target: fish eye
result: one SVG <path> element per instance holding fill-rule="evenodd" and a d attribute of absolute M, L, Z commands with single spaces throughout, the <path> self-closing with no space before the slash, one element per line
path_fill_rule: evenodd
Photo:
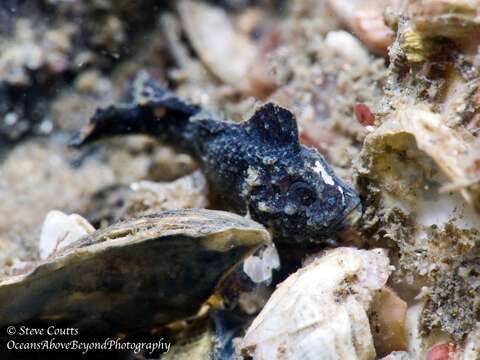
<path fill-rule="evenodd" d="M 297 202 L 298 202 L 304 206 L 308 206 L 315 202 L 316 198 L 316 192 L 308 185 L 303 182 L 295 182 L 290 186 L 289 191 L 289 195 Z"/>

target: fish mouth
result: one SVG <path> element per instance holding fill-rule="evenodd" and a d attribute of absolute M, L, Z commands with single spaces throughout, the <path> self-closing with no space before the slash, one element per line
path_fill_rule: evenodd
<path fill-rule="evenodd" d="M 311 239 L 310 241 L 314 242 L 318 242 L 322 239 L 329 238 L 336 235 L 340 231 L 353 227 L 360 220 L 363 215 L 363 207 L 359 198 L 352 206 L 344 210 L 345 215 L 343 217 L 337 216 L 336 221 L 332 221 L 327 224 L 323 223 L 320 219 L 306 227 L 306 233 L 307 237 Z M 314 220 L 317 217 L 312 216 Z"/>
<path fill-rule="evenodd" d="M 349 214 L 347 214 L 345 218 L 342 220 L 341 224 L 345 227 L 351 227 L 353 226 L 359 221 L 363 214 L 363 208 L 361 204 L 359 203 L 356 207 L 351 210 Z"/>
<path fill-rule="evenodd" d="M 329 237 L 334 235 L 338 232 L 352 227 L 360 220 L 363 214 L 363 207 L 360 200 L 345 216 L 338 221 L 331 224 L 325 234 L 325 228 L 320 236 L 318 232 L 310 236 L 315 239 Z"/>
<path fill-rule="evenodd" d="M 359 221 L 363 214 L 363 207 L 360 201 L 359 200 L 358 204 L 351 209 L 344 218 L 337 222 L 334 227 L 338 230 L 346 229 L 352 227 Z"/>

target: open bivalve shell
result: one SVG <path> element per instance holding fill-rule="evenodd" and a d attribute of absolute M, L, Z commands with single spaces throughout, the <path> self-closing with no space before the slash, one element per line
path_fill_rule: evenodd
<path fill-rule="evenodd" d="M 167 325 L 173 322 L 195 316 L 229 271 L 261 245 L 270 243 L 270 235 L 261 225 L 234 214 L 218 211 L 190 209 L 161 212 L 126 221 L 95 232 L 80 239 L 51 258 L 38 264 L 29 273 L 5 278 L 0 283 L 0 328 L 23 324 L 69 326 L 88 331 L 89 335 L 126 333 Z"/>
<path fill-rule="evenodd" d="M 386 253 L 382 249 L 364 250 L 343 247 L 328 251 L 322 256 L 292 275 L 279 286 L 248 330 L 241 345 L 243 351 L 251 354 L 255 360 L 272 359 L 375 359 L 375 350 L 367 313 L 374 291 L 383 288 L 392 270 Z"/>

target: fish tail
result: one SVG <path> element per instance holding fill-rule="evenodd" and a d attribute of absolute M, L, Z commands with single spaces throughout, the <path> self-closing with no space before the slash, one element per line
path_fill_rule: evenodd
<path fill-rule="evenodd" d="M 71 139 L 70 143 L 71 147 L 79 147 L 88 143 L 117 135 L 138 134 L 151 135 L 168 144 L 177 145 L 186 144 L 184 140 L 185 134 L 190 128 L 190 118 L 200 111 L 199 107 L 184 102 L 160 86 L 153 80 L 149 78 L 144 78 L 140 80 L 136 79 L 134 86 L 133 103 L 117 105 L 97 110 L 90 120 L 88 125 Z"/>

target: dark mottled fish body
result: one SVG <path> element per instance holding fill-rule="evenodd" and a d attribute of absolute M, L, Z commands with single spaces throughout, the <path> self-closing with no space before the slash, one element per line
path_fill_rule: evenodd
<path fill-rule="evenodd" d="M 189 153 L 197 159 L 208 180 L 212 191 L 222 196 L 233 211 L 242 214 L 249 214 L 252 218 L 268 227 L 272 232 L 276 241 L 285 242 L 318 242 L 351 223 L 354 218 L 358 218 L 361 210 L 360 201 L 354 190 L 341 181 L 318 152 L 299 143 L 296 121 L 292 113 L 271 103 L 263 106 L 247 121 L 240 124 L 215 120 L 213 116 L 203 111 L 200 107 L 186 103 L 159 87 L 152 80 L 146 80 L 138 87 L 132 104 L 116 106 L 97 111 L 89 125 L 75 142 L 79 145 L 101 138 L 117 134 L 140 133 L 152 135 L 164 142 Z"/>

